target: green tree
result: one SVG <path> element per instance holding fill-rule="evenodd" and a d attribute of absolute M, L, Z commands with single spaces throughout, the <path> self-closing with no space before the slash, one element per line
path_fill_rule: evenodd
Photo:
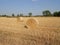
<path fill-rule="evenodd" d="M 58 14 L 58 12 L 54 12 L 53 15 L 53 16 L 57 16 Z"/>
<path fill-rule="evenodd" d="M 60 16 L 60 11 L 57 12 L 57 11 L 53 13 L 53 16 Z"/>
<path fill-rule="evenodd" d="M 17 14 L 17 17 L 19 17 L 19 14 Z"/>
<path fill-rule="evenodd" d="M 15 16 L 13 12 L 12 16 L 14 17 Z"/>
<path fill-rule="evenodd" d="M 23 16 L 22 12 L 20 15 L 21 16 Z"/>
<path fill-rule="evenodd" d="M 6 17 L 8 15 L 4 14 L 6 15 L 2 15 L 2 17 Z"/>
<path fill-rule="evenodd" d="M 58 13 L 58 16 L 60 16 L 60 10 Z"/>
<path fill-rule="evenodd" d="M 29 16 L 32 16 L 32 13 L 29 13 Z"/>
<path fill-rule="evenodd" d="M 51 12 L 48 10 L 46 10 L 42 12 L 43 14 L 43 16 L 51 16 Z"/>

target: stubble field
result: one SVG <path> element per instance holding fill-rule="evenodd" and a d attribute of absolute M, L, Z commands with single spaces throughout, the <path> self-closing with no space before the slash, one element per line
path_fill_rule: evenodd
<path fill-rule="evenodd" d="M 23 17 L 23 21 L 17 20 L 17 18 L 12 18 L 0 17 L 0 45 L 60 45 L 60 17 Z M 26 26 L 26 21 L 31 18 L 34 18 L 38 20 L 39 24 L 38 24 L 37 28 L 33 28 L 35 29 L 27 27 Z"/>

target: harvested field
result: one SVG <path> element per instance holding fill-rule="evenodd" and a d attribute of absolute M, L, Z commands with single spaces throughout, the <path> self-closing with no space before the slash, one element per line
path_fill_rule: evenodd
<path fill-rule="evenodd" d="M 60 45 L 60 17 L 23 17 L 23 21 L 20 22 L 19 20 L 17 24 L 17 18 L 12 18 L 0 17 L 0 45 Z M 27 27 L 28 28 L 25 27 L 26 25 L 27 20 L 31 18 L 36 18 L 38 20 L 39 24 L 37 28 L 33 29 L 31 29 Z"/>

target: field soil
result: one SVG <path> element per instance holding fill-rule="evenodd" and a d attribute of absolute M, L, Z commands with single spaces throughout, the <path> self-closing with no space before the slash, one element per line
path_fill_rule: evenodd
<path fill-rule="evenodd" d="M 23 21 L 18 20 L 17 18 L 12 18 L 14 17 L 10 18 L 4 17 L 0 17 L 0 45 L 60 45 L 60 17 L 22 17 L 23 19 Z M 26 24 L 26 21 L 31 18 L 34 18 L 38 20 L 39 24 L 38 24 L 37 28 L 32 29 L 34 28 L 31 27 L 30 29 Z"/>

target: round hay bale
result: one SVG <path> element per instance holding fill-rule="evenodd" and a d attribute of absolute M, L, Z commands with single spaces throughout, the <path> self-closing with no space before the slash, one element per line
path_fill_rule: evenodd
<path fill-rule="evenodd" d="M 20 20 L 23 21 L 23 17 L 20 17 Z"/>
<path fill-rule="evenodd" d="M 21 17 L 17 17 L 17 22 L 23 22 L 23 18 Z"/>
<path fill-rule="evenodd" d="M 37 27 L 39 23 L 37 19 L 33 18 L 29 19 L 26 21 L 27 26 L 30 28 L 37 28 Z"/>

